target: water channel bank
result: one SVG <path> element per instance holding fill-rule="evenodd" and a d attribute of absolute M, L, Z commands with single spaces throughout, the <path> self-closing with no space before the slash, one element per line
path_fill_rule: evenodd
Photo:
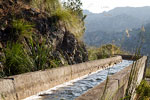
<path fill-rule="evenodd" d="M 4 100 L 2 99 L 5 98 L 5 100 L 20 100 L 25 98 L 36 94 L 42 91 L 47 90 L 53 87 L 69 81 L 85 75 L 89 74 L 98 70 L 104 69 L 109 67 L 110 66 L 122 61 L 122 57 L 121 56 L 117 56 L 115 57 L 92 61 L 87 62 L 79 64 L 72 65 L 70 66 L 66 66 L 58 68 L 50 69 L 51 70 L 40 71 L 23 74 L 9 77 L 4 79 L 0 79 L 0 100 Z"/>
<path fill-rule="evenodd" d="M 122 62 L 109 67 L 109 68 L 102 70 L 98 70 L 97 72 L 93 73 L 90 74 L 80 78 L 77 78 L 77 79 L 63 84 L 50 89 L 51 90 L 48 90 L 44 92 L 42 92 L 34 96 L 30 97 L 24 100 L 73 100 L 81 95 L 90 89 L 96 86 L 105 80 L 106 80 L 106 79 L 108 75 L 112 75 L 120 71 L 128 66 L 132 64 L 133 61 L 123 60 Z"/>

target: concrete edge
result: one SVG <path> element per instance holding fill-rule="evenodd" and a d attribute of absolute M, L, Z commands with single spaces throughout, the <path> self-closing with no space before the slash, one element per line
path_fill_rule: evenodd
<path fill-rule="evenodd" d="M 31 96 L 40 92 L 46 90 L 55 86 L 74 79 L 96 71 L 102 69 L 106 68 L 110 65 L 120 62 L 122 59 L 122 57 L 121 56 L 117 56 L 115 57 L 92 61 L 87 62 L 74 65 L 67 66 L 51 69 L 43 71 L 32 72 L 19 75 L 11 76 L 6 79 L 0 79 L 0 100 L 1 100 L 3 96 L 5 99 L 6 100 L 18 100 Z"/>

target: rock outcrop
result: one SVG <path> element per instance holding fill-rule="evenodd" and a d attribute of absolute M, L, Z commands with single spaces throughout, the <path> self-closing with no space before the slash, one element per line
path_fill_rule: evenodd
<path fill-rule="evenodd" d="M 17 41 L 19 37 L 16 36 L 15 37 L 13 33 L 17 30 L 13 29 L 13 28 L 11 24 L 14 19 L 22 19 L 32 24 L 33 24 L 33 28 L 32 33 L 33 31 L 32 37 L 34 41 L 39 44 L 44 41 L 45 41 L 45 46 L 52 47 L 51 53 L 50 57 L 61 61 L 61 65 L 68 64 L 74 64 L 83 62 L 88 61 L 88 55 L 85 46 L 82 42 L 79 42 L 73 34 L 69 31 L 68 30 L 65 25 L 64 22 L 58 19 L 57 16 L 50 16 L 45 12 L 43 12 L 38 9 L 33 8 L 26 4 L 26 3 L 16 0 L 3 0 L 1 1 L 0 2 L 0 44 L 5 48 L 7 44 L 8 41 L 15 42 Z M 22 38 L 21 39 L 21 43 L 25 45 L 26 49 L 27 48 L 29 52 L 31 47 L 28 42 L 28 40 L 26 37 Z"/>

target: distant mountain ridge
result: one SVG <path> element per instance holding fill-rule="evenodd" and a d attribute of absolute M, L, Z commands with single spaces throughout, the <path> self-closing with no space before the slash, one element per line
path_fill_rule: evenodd
<path fill-rule="evenodd" d="M 84 13 L 85 15 L 86 13 L 87 17 L 85 21 L 86 31 L 84 37 L 84 39 L 87 44 L 91 44 L 89 40 L 95 36 L 95 35 L 101 37 L 103 33 L 108 34 L 108 35 L 111 34 L 124 31 L 126 29 L 135 29 L 139 28 L 143 25 L 150 23 L 150 15 L 149 10 L 150 12 L 150 7 L 146 6 L 147 7 L 120 7 L 110 10 L 110 11 L 97 14 L 89 12 L 90 11 L 85 10 Z M 94 45 L 93 43 L 92 45 Z"/>
<path fill-rule="evenodd" d="M 145 35 L 145 41 L 143 45 L 142 52 L 145 54 L 150 54 L 150 15 L 149 10 L 150 12 L 150 7 L 119 7 L 106 12 L 105 12 L 98 14 L 92 13 L 86 10 L 84 12 L 87 16 L 86 20 L 85 21 L 86 31 L 84 36 L 84 40 L 87 45 L 94 46 L 99 46 L 103 44 L 113 43 L 111 42 L 115 40 L 115 44 L 120 45 L 122 45 L 122 48 L 126 50 L 133 51 L 135 51 L 132 49 L 135 49 L 138 41 L 141 27 L 144 26 L 146 31 L 144 35 Z M 130 37 L 128 37 L 127 38 L 125 30 L 129 30 Z"/>

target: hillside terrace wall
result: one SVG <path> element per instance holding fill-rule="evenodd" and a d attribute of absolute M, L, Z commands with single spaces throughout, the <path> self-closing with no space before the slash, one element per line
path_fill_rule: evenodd
<path fill-rule="evenodd" d="M 109 67 L 109 66 L 119 62 L 121 62 L 122 58 L 121 56 L 117 56 L 115 57 L 92 61 L 87 62 L 73 65 L 56 68 L 43 71 L 32 72 L 14 76 L 8 77 L 4 79 L 0 79 L 0 100 L 20 100 L 22 99 L 38 93 L 42 91 L 46 90 L 55 86 L 71 80 L 88 74 L 96 71 L 102 69 Z"/>
<path fill-rule="evenodd" d="M 111 76 L 109 76 L 108 81 L 106 86 L 106 81 L 103 82 L 97 86 L 89 90 L 85 93 L 79 97 L 74 100 L 119 100 L 124 98 L 125 96 L 126 91 L 128 84 L 128 82 L 129 78 L 132 65 L 132 64 L 130 65 L 124 69 L 117 73 Z M 137 59 L 136 66 L 137 69 L 136 74 L 137 72 L 136 79 L 135 78 L 134 83 L 129 87 L 133 89 L 132 97 L 131 100 L 134 100 L 135 96 L 136 98 L 135 88 L 139 85 L 143 78 L 144 70 L 147 58 L 145 55 L 144 57 L 143 57 L 138 60 Z M 105 89 L 105 93 L 104 91 Z"/>

